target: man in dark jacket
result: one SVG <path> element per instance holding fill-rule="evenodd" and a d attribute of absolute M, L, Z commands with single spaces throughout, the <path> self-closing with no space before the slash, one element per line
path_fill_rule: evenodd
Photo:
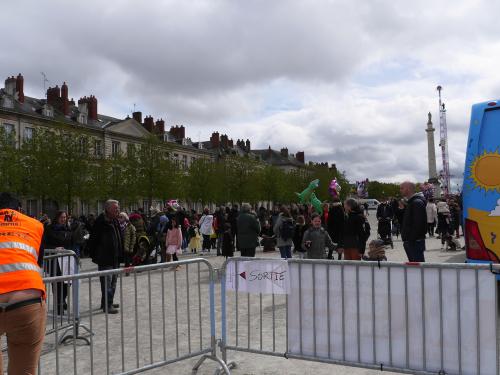
<path fill-rule="evenodd" d="M 422 193 L 415 193 L 416 187 L 414 183 L 406 181 L 400 185 L 400 190 L 403 197 L 407 199 L 408 203 L 404 215 L 401 231 L 401 235 L 406 253 L 409 261 L 414 262 L 425 262 L 424 254 L 425 248 L 425 239 L 427 226 L 426 201 Z"/>
<path fill-rule="evenodd" d="M 228 220 L 231 225 L 231 229 L 233 237 L 237 236 L 238 231 L 237 224 L 239 213 L 238 205 L 236 204 L 231 207 L 231 209 L 228 214 Z M 237 249 L 238 251 L 239 249 L 239 245 L 237 241 L 235 241 Z"/>
<path fill-rule="evenodd" d="M 120 212 L 118 200 L 108 200 L 105 204 L 105 212 L 100 215 L 96 220 L 89 238 L 89 246 L 90 254 L 94 263 L 98 265 L 98 271 L 109 270 L 119 268 L 119 264 L 120 258 L 123 253 L 123 243 L 119 224 L 117 220 Z M 112 314 L 119 313 L 115 308 L 120 306 L 113 303 L 116 286 L 117 276 L 114 275 L 110 276 L 100 277 L 101 289 L 101 308 L 106 312 Z"/>
<path fill-rule="evenodd" d="M 327 230 L 333 242 L 337 244 L 341 243 L 341 237 L 344 229 L 345 215 L 341 200 L 337 197 L 333 198 L 333 202 L 329 209 L 327 224 Z M 333 254 L 333 250 L 330 250 L 328 254 L 328 259 L 332 259 Z"/>
<path fill-rule="evenodd" d="M 376 216 L 378 221 L 378 233 L 383 241 L 387 241 L 391 234 L 391 222 L 393 219 L 394 213 L 390 204 L 384 197 L 382 202 L 377 208 Z"/>
<path fill-rule="evenodd" d="M 241 252 L 241 256 L 248 257 L 255 257 L 255 250 L 259 243 L 258 241 L 258 237 L 261 231 L 260 223 L 255 214 L 250 212 L 252 207 L 248 204 L 244 203 L 241 208 L 241 212 L 237 219 L 237 235 L 238 247 Z"/>

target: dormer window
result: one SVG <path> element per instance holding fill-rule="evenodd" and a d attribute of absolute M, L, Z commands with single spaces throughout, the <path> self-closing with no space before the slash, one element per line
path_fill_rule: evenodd
<path fill-rule="evenodd" d="M 43 115 L 47 117 L 53 117 L 53 109 L 48 105 L 44 105 L 43 109 L 42 110 Z"/>

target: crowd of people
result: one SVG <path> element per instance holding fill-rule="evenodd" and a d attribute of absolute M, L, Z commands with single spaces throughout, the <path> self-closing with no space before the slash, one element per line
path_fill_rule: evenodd
<path fill-rule="evenodd" d="M 106 201 L 104 212 L 96 217 L 92 215 L 75 218 L 62 211 L 58 212 L 52 221 L 44 214 L 40 218 L 45 227 L 44 248 L 60 248 L 73 249 L 78 256 L 90 256 L 100 271 L 117 268 L 122 264 L 126 267 L 161 262 L 177 261 L 181 254 L 204 254 L 212 252 L 217 256 L 232 257 L 238 250 L 243 257 L 254 257 L 259 246 L 265 252 L 278 251 L 284 260 L 293 256 L 310 259 L 386 260 L 385 246 L 392 243 L 392 236 L 401 237 L 409 261 L 425 262 L 424 256 L 426 233 L 431 237 L 437 233 L 444 245 L 449 243 L 451 235 L 459 236 L 460 216 L 460 205 L 457 199 L 440 200 L 436 203 L 416 190 L 415 184 L 406 182 L 401 185 L 402 199 L 389 198 L 383 199 L 376 212 L 378 238 L 369 242 L 371 230 L 367 217 L 368 209 L 352 197 L 342 202 L 338 197 L 323 205 L 323 211 L 319 214 L 310 205 L 294 204 L 275 205 L 270 209 L 264 206 L 256 207 L 246 203 L 240 205 L 220 206 L 211 212 L 207 206 L 200 212 L 179 207 L 168 206 L 161 210 L 151 207 L 147 216 L 141 208 L 130 213 L 120 211 L 118 201 L 110 200 Z M 102 297 L 102 308 L 111 313 L 116 312 L 117 305 L 113 301 L 116 276 L 101 279 Z M 65 290 L 56 291 L 64 300 Z"/>

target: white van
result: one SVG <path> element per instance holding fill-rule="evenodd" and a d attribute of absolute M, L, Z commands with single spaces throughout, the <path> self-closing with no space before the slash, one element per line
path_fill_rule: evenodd
<path fill-rule="evenodd" d="M 378 200 L 374 199 L 358 199 L 358 201 L 360 205 L 364 205 L 366 202 L 368 205 L 368 209 L 372 209 L 375 210 L 379 207 L 377 206 L 381 203 Z"/>

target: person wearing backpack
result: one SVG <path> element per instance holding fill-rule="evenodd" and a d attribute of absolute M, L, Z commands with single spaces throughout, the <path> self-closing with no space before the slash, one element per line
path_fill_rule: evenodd
<path fill-rule="evenodd" d="M 161 262 L 163 263 L 167 260 L 166 243 L 166 237 L 168 228 L 169 220 L 167 216 L 165 215 L 161 215 L 160 217 L 160 221 L 157 226 L 156 233 L 156 242 L 158 243 L 160 250 Z"/>
<path fill-rule="evenodd" d="M 287 259 L 292 257 L 291 252 L 291 248 L 293 244 L 293 238 L 295 230 L 295 225 L 291 216 L 289 209 L 283 206 L 281 207 L 281 213 L 278 217 L 274 226 L 273 231 L 276 236 L 277 240 L 277 246 L 280 250 L 281 258 Z"/>

